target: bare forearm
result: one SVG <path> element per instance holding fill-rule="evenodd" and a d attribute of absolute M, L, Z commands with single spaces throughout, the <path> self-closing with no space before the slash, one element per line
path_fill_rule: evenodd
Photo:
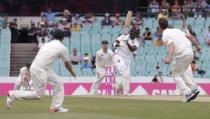
<path fill-rule="evenodd" d="M 173 57 L 174 53 L 174 43 L 171 43 L 169 46 L 169 54 L 167 59 L 171 61 Z"/>
<path fill-rule="evenodd" d="M 127 45 L 130 51 L 132 52 L 136 51 L 137 48 L 136 47 L 131 45 L 128 43 L 127 44 Z"/>
<path fill-rule="evenodd" d="M 197 47 L 199 46 L 199 44 L 192 35 L 186 35 L 186 36 L 191 42 L 193 44 Z"/>
<path fill-rule="evenodd" d="M 73 74 L 73 69 L 71 64 L 70 63 L 70 62 L 66 63 L 65 62 L 65 66 L 68 71 L 72 74 Z"/>

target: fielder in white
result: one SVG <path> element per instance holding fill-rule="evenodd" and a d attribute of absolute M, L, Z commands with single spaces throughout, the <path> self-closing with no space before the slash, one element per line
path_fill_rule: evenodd
<path fill-rule="evenodd" d="M 30 68 L 30 72 L 31 78 L 33 85 L 33 91 L 25 91 L 19 90 L 9 91 L 9 93 L 7 99 L 7 107 L 11 109 L 13 102 L 17 99 L 41 99 L 45 94 L 45 88 L 46 84 L 49 84 L 53 86 L 53 97 L 51 106 L 49 112 L 66 112 L 69 110 L 62 107 L 62 104 L 64 100 L 64 89 L 62 80 L 57 75 L 50 67 L 56 60 L 60 60 L 60 59 L 64 62 L 65 66 L 70 73 L 75 77 L 76 75 L 73 71 L 72 67 L 69 61 L 69 58 L 67 49 L 62 43 L 64 36 L 64 32 L 60 30 L 56 30 L 53 35 L 54 40 L 50 42 L 45 44 L 39 51 L 34 60 Z"/>
<path fill-rule="evenodd" d="M 97 76 L 95 77 L 97 77 L 92 86 L 90 91 L 90 95 L 97 95 L 98 89 L 100 84 L 104 78 L 105 74 L 105 70 L 106 66 L 114 66 L 114 55 L 113 51 L 108 48 L 108 41 L 104 40 L 103 42 L 102 40 L 102 50 L 101 48 L 98 52 L 97 50 L 96 57 L 96 72 Z"/>
<path fill-rule="evenodd" d="M 133 56 L 133 54 L 137 49 L 139 46 L 139 39 L 140 29 L 137 27 L 132 27 L 129 34 L 124 34 L 118 37 L 116 41 L 113 44 L 116 49 L 115 50 L 114 62 L 116 66 L 118 71 L 119 71 L 122 76 L 122 78 L 118 80 L 117 81 L 115 86 L 114 86 L 116 90 L 117 95 L 119 95 L 120 92 L 123 88 L 123 95 L 125 95 L 125 96 L 129 94 L 130 86 L 130 63 Z"/>
<path fill-rule="evenodd" d="M 13 90 L 24 90 L 24 91 L 28 90 L 32 90 L 32 81 L 30 79 L 30 74 L 29 67 L 30 69 L 30 64 L 27 64 L 27 65 L 23 67 L 20 69 L 20 73 L 17 80 L 16 80 Z"/>
<path fill-rule="evenodd" d="M 174 56 L 174 60 L 172 71 L 172 76 L 177 85 L 177 87 L 185 97 L 184 102 L 188 102 L 196 98 L 199 93 L 198 89 L 197 91 L 197 86 L 192 80 L 192 76 L 189 75 L 188 72 L 190 66 L 193 59 L 194 55 L 192 48 L 192 43 L 195 44 L 196 48 L 196 50 L 199 52 L 201 50 L 198 44 L 193 38 L 190 34 L 186 34 L 186 33 L 178 29 L 170 28 L 168 28 L 168 21 L 165 19 L 159 19 L 158 23 L 161 30 L 163 32 L 162 37 L 163 42 L 165 42 L 169 47 L 169 56 L 164 60 L 162 61 L 166 64 L 169 64 L 172 60 Z"/>

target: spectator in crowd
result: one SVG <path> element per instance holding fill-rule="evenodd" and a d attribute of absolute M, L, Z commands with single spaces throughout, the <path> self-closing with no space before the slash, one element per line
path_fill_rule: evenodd
<path fill-rule="evenodd" d="M 9 26 L 11 33 L 11 41 L 14 43 L 18 42 L 18 29 L 17 22 L 17 18 L 14 18 L 13 21 L 12 20 L 9 24 Z"/>
<path fill-rule="evenodd" d="M 55 24 L 54 23 L 52 30 L 50 31 L 50 35 L 54 35 L 53 34 L 58 28 L 59 27 Z"/>
<path fill-rule="evenodd" d="M 161 3 L 161 7 L 159 8 L 164 9 L 165 9 L 168 14 L 168 11 L 170 7 L 170 5 L 167 0 L 162 0 Z"/>
<path fill-rule="evenodd" d="M 115 19 L 113 20 L 113 24 L 111 25 L 115 26 L 116 25 L 123 26 L 123 22 L 121 18 L 120 20 L 120 15 L 121 17 L 120 13 L 116 13 L 115 15 Z"/>
<path fill-rule="evenodd" d="M 80 14 L 75 14 L 75 15 L 72 20 L 72 25 L 78 26 L 82 26 L 82 22 L 80 18 Z"/>
<path fill-rule="evenodd" d="M 84 53 L 83 60 L 82 68 L 92 68 L 91 64 L 91 60 L 88 53 Z"/>
<path fill-rule="evenodd" d="M 81 28 L 83 24 L 82 23 L 82 22 L 80 18 L 80 14 L 75 14 L 74 18 L 73 16 L 72 22 L 71 31 L 79 31 L 80 30 L 80 26 Z"/>
<path fill-rule="evenodd" d="M 158 74 L 154 76 L 153 80 L 152 78 L 152 83 L 163 83 L 164 79 L 163 78 L 163 73 L 162 72 L 158 72 Z"/>
<path fill-rule="evenodd" d="M 206 43 L 209 47 L 210 45 L 210 26 L 209 24 L 208 30 L 204 37 L 205 37 L 206 41 Z"/>
<path fill-rule="evenodd" d="M 186 0 L 184 0 L 184 2 L 183 7 L 182 5 L 184 15 L 188 17 L 188 16 L 191 11 L 190 7 L 191 9 L 191 7 L 188 1 Z"/>
<path fill-rule="evenodd" d="M 198 42 L 197 35 L 192 29 L 191 25 L 188 25 L 187 28 L 190 34 L 194 37 L 197 42 Z"/>
<path fill-rule="evenodd" d="M 192 0 L 188 0 L 188 4 L 190 8 L 190 16 L 194 16 L 192 15 L 196 13 L 193 12 L 195 12 L 195 8 L 194 10 L 195 6 L 195 2 Z"/>
<path fill-rule="evenodd" d="M 68 37 L 70 39 L 71 38 L 71 34 L 70 27 L 66 26 L 64 26 L 64 37 Z"/>
<path fill-rule="evenodd" d="M 40 26 L 40 28 L 37 34 L 38 48 L 41 48 L 44 44 L 48 42 L 48 36 L 46 26 L 43 21 L 42 23 L 41 21 Z"/>
<path fill-rule="evenodd" d="M 92 22 L 90 21 L 88 16 L 85 16 L 84 19 L 84 21 L 82 21 L 82 25 L 85 26 L 91 26 L 92 24 Z"/>
<path fill-rule="evenodd" d="M 196 69 L 198 69 L 196 65 L 196 61 L 194 59 L 191 63 L 192 72 L 194 73 L 194 72 L 198 70 Z"/>
<path fill-rule="evenodd" d="M 161 9 L 161 12 L 158 14 L 157 19 L 158 20 L 161 18 L 168 19 L 168 14 L 166 9 Z"/>
<path fill-rule="evenodd" d="M 139 26 L 143 25 L 144 22 L 141 16 L 140 12 L 136 12 L 136 16 L 133 21 L 133 25 L 135 26 Z"/>
<path fill-rule="evenodd" d="M 164 46 L 165 45 L 163 41 L 162 40 L 162 33 L 159 28 L 158 26 L 156 29 L 156 31 L 153 36 L 155 36 L 153 37 L 157 40 L 154 41 L 154 46 Z"/>
<path fill-rule="evenodd" d="M 200 0 L 198 0 L 195 5 L 195 12 L 194 17 L 202 17 L 202 14 L 204 13 L 202 13 L 205 7 L 202 1 Z"/>
<path fill-rule="evenodd" d="M 105 13 L 104 19 L 101 21 L 101 24 L 102 26 L 107 25 L 112 25 L 112 20 L 110 18 L 110 14 L 109 13 Z"/>
<path fill-rule="evenodd" d="M 50 8 L 49 7 L 47 12 L 42 12 L 41 15 L 42 17 L 46 17 L 47 19 L 48 24 L 52 24 L 55 23 L 55 16 L 62 14 L 61 12 L 52 12 L 52 9 Z"/>
<path fill-rule="evenodd" d="M 50 32 L 51 37 L 52 37 L 54 33 L 58 28 L 59 27 L 55 24 L 54 23 L 52 30 Z"/>
<path fill-rule="evenodd" d="M 80 57 L 78 53 L 76 48 L 73 48 L 72 53 L 70 57 L 70 60 L 73 65 L 78 65 L 80 62 Z"/>
<path fill-rule="evenodd" d="M 88 18 L 88 20 L 92 22 L 93 24 L 97 19 L 92 12 L 90 12 L 86 15 Z"/>
<path fill-rule="evenodd" d="M 97 68 L 96 67 L 96 56 L 93 56 L 91 59 L 92 70 L 93 69 Z"/>
<path fill-rule="evenodd" d="M 155 15 L 159 13 L 161 11 L 159 10 L 160 8 L 159 4 L 156 0 L 152 0 L 149 4 L 149 9 L 150 13 Z"/>
<path fill-rule="evenodd" d="M 66 27 L 70 28 L 70 23 L 68 23 L 66 18 L 62 18 L 62 19 L 58 27 L 58 29 L 62 30 L 63 31 L 64 31 L 64 27 Z"/>
<path fill-rule="evenodd" d="M 179 14 L 180 14 L 181 10 L 181 8 L 179 4 L 179 2 L 180 1 L 176 0 L 174 2 L 174 6 L 173 4 L 171 11 L 172 9 L 172 14 L 175 19 L 177 19 Z"/>
<path fill-rule="evenodd" d="M 31 26 L 29 30 L 28 29 L 28 33 L 29 41 L 33 43 L 37 43 L 36 37 L 39 30 L 39 29 L 40 28 L 36 27 L 35 22 L 31 21 Z"/>
<path fill-rule="evenodd" d="M 210 17 L 210 4 L 208 4 L 207 9 L 207 17 Z"/>
<path fill-rule="evenodd" d="M 71 23 L 72 21 L 72 15 L 70 11 L 66 9 L 65 9 L 63 13 L 63 19 L 64 17 L 67 21 L 67 22 Z"/>
<path fill-rule="evenodd" d="M 152 40 L 152 33 L 151 33 L 149 28 L 147 26 L 145 29 L 144 35 L 143 33 L 144 40 Z"/>
<path fill-rule="evenodd" d="M 48 23 L 47 19 L 44 15 L 42 18 L 41 16 L 41 22 L 38 22 L 38 27 L 42 21 L 44 23 L 47 25 Z"/>

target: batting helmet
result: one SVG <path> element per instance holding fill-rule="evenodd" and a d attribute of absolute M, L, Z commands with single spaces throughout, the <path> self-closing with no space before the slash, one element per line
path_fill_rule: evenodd
<path fill-rule="evenodd" d="M 140 32 L 140 31 L 139 27 L 134 26 L 134 28 L 133 26 L 130 30 L 130 34 L 133 35 L 135 35 L 135 37 L 139 36 Z"/>

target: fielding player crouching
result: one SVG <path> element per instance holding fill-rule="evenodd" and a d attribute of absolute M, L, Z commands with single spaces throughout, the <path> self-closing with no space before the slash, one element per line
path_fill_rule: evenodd
<path fill-rule="evenodd" d="M 96 57 L 96 70 L 97 74 L 96 78 L 97 77 L 92 86 L 90 91 L 90 95 L 97 95 L 98 89 L 100 84 L 104 78 L 105 76 L 105 70 L 106 66 L 113 66 L 114 64 L 114 60 L 113 62 L 114 55 L 113 51 L 111 51 L 108 47 L 108 41 L 104 40 L 103 42 L 102 40 L 102 50 L 101 48 L 98 52 L 97 50 Z"/>
<path fill-rule="evenodd" d="M 139 46 L 139 39 L 140 29 L 137 27 L 132 27 L 129 34 L 124 34 L 118 37 L 116 41 L 113 44 L 116 49 L 115 48 L 115 52 L 114 61 L 118 71 L 119 71 L 122 76 L 122 78 L 117 81 L 115 86 L 114 86 L 116 90 L 117 95 L 119 95 L 121 89 L 122 90 L 123 88 L 123 93 L 125 96 L 129 94 L 130 86 L 130 63 L 133 56 L 133 54 L 137 49 Z"/>
<path fill-rule="evenodd" d="M 26 66 L 25 66 L 20 69 L 20 73 L 18 77 L 17 81 L 16 81 L 13 89 L 16 90 L 24 90 L 24 91 L 28 90 L 32 90 L 32 81 L 30 79 L 30 72 L 29 67 L 30 69 L 30 64 L 26 64 Z"/>

